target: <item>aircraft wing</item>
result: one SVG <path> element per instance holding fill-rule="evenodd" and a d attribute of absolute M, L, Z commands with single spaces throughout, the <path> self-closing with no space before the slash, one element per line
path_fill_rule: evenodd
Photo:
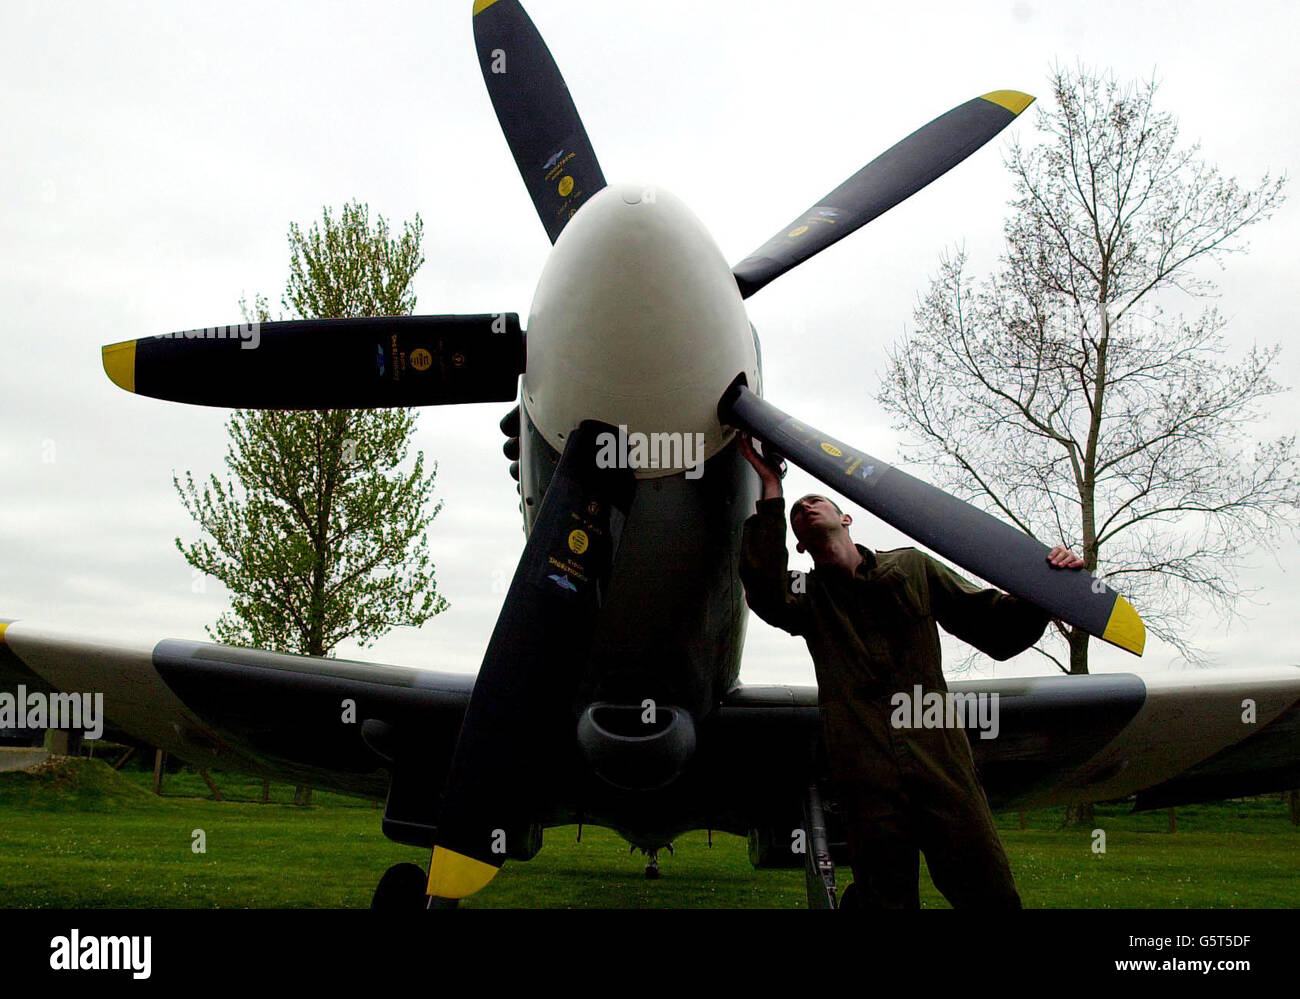
<path fill-rule="evenodd" d="M 1133 797 L 1138 810 L 1300 788 L 1300 667 L 1232 668 L 957 681 L 949 684 L 952 693 L 997 695 L 997 732 L 985 739 L 973 724 L 966 725 L 973 753 L 993 809 L 1027 809 L 1081 801 L 1106 801 Z M 731 728 L 729 738 L 753 743 L 753 753 L 770 742 L 779 758 L 792 752 L 793 730 L 803 729 L 806 741 L 818 732 L 815 687 L 740 687 L 724 704 L 717 720 Z M 787 715 L 784 726 L 773 721 L 777 714 Z"/>
<path fill-rule="evenodd" d="M 389 801 L 384 830 L 398 840 L 422 843 L 453 755 L 474 676 L 393 665 L 289 655 L 181 640 L 131 644 L 71 636 L 66 631 L 22 621 L 0 623 L 0 687 L 102 693 L 110 727 L 202 767 L 223 768 Z M 1084 800 L 1101 801 L 1133 797 L 1139 809 L 1300 788 L 1300 667 L 1032 677 L 952 682 L 953 693 L 997 695 L 997 735 L 986 740 L 972 723 L 967 732 L 992 807 L 1026 809 Z M 696 759 L 672 786 L 643 796 L 635 807 L 584 770 L 576 753 L 558 756 L 554 811 L 542 819 L 547 826 L 579 820 L 611 825 L 628 834 L 676 833 L 703 826 L 737 832 L 788 821 L 803 789 L 825 774 L 815 687 L 749 684 L 734 689 L 700 726 Z"/>
<path fill-rule="evenodd" d="M 407 746 L 407 754 L 418 753 L 433 782 L 444 779 L 474 681 L 472 675 L 362 662 L 281 654 L 192 641 L 166 640 L 154 644 L 105 641 L 19 620 L 0 626 L 0 689 L 12 692 L 20 682 L 31 690 L 36 682 L 67 693 L 102 693 L 110 727 L 202 767 L 231 769 L 320 788 L 383 798 L 388 788 L 387 758 Z"/>

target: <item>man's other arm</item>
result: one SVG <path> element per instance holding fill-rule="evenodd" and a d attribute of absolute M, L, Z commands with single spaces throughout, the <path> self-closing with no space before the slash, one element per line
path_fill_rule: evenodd
<path fill-rule="evenodd" d="M 946 630 L 999 662 L 1025 651 L 1041 638 L 1051 618 L 1049 614 L 1031 603 L 995 589 L 979 589 L 955 571 L 925 556 L 932 611 L 936 620 Z M 1081 566 L 1083 562 L 1064 549 L 1053 549 L 1053 557 L 1049 558 L 1054 567 L 1066 569 Z"/>

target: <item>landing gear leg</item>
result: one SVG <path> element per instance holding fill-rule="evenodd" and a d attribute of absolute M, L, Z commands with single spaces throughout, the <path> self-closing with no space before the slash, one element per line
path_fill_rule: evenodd
<path fill-rule="evenodd" d="M 834 864 L 831 859 L 820 790 L 816 785 L 810 785 L 807 789 L 803 802 L 804 829 L 806 846 L 805 859 L 807 894 L 810 909 L 833 909 L 837 908 Z"/>
<path fill-rule="evenodd" d="M 639 847 L 633 844 L 629 852 L 635 852 L 638 848 L 647 858 L 647 863 L 645 869 L 645 878 L 649 880 L 658 879 L 660 875 L 659 860 L 659 849 L 667 849 L 670 855 L 676 855 L 672 843 L 665 843 L 662 847 L 652 848 Z"/>

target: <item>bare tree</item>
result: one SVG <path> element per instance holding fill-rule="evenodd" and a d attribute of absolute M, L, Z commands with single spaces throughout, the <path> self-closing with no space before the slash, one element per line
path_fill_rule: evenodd
<path fill-rule="evenodd" d="M 1165 313 L 1169 306 L 1216 291 L 1199 266 L 1243 250 L 1242 231 L 1272 215 L 1283 200 L 1284 179 L 1265 178 L 1248 190 L 1198 158 L 1199 147 L 1179 148 L 1176 118 L 1153 107 L 1156 83 L 1122 85 L 1082 68 L 1053 74 L 1054 105 L 1036 112 L 1041 141 L 1028 148 L 1015 141 L 1006 158 L 1017 192 L 1004 230 L 1006 246 L 998 272 L 977 284 L 967 273 L 964 251 L 946 257 L 915 313 L 917 329 L 893 348 L 879 401 L 896 416 L 895 427 L 918 437 L 908 456 L 935 465 L 948 488 L 1049 544 L 1063 539 L 1080 548 L 1087 569 L 1112 581 L 1138 608 L 1151 631 L 1193 662 L 1205 660 L 1187 638 L 1186 622 L 1195 603 L 1206 599 L 1224 618 L 1231 616 L 1242 593 L 1236 578 L 1249 551 L 1295 523 L 1300 492 L 1293 436 L 1259 443 L 1249 433 L 1262 401 L 1282 390 L 1268 374 L 1279 347 L 1252 348 L 1236 361 L 1226 359 L 1223 317 L 1211 305 L 1190 318 Z M 1059 623 L 1037 647 L 1065 673 L 1087 673 L 1089 635 Z"/>

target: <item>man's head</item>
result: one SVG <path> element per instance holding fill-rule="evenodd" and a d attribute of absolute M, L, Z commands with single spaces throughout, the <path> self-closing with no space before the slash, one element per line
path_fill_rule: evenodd
<path fill-rule="evenodd" d="M 832 500 L 821 494 L 808 494 L 795 501 L 790 508 L 790 521 L 798 543 L 795 548 L 801 553 L 807 550 L 809 546 L 820 547 L 823 540 L 841 531 L 847 536 L 849 526 L 852 522 L 851 516 L 844 514 Z"/>

